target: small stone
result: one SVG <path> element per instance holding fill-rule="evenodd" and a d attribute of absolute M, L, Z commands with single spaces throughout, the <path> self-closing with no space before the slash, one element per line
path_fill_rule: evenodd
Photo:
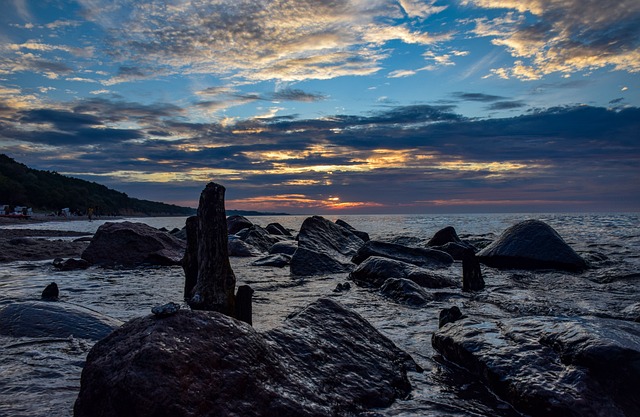
<path fill-rule="evenodd" d="M 448 323 L 452 323 L 465 317 L 457 306 L 452 306 L 454 307 L 442 309 L 439 315 L 439 328 L 441 328 Z"/>
<path fill-rule="evenodd" d="M 152 313 L 158 317 L 167 317 L 176 314 L 181 308 L 179 304 L 174 302 L 170 302 L 163 305 L 152 307 Z"/>
<path fill-rule="evenodd" d="M 42 293 L 41 298 L 42 300 L 49 301 L 57 301 L 59 296 L 59 289 L 56 283 L 54 282 L 53 282 L 46 286 Z"/>

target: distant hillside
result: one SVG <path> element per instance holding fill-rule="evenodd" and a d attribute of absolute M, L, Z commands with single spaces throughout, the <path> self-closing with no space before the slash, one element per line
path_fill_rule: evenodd
<path fill-rule="evenodd" d="M 73 212 L 77 211 L 85 213 L 89 207 L 96 209 L 96 214 L 137 215 L 190 215 L 195 213 L 194 209 L 128 197 L 127 194 L 110 189 L 97 183 L 64 176 L 54 172 L 31 169 L 25 165 L 17 162 L 4 154 L 0 154 L 0 204 L 18 205 L 31 207 L 35 210 L 57 211 L 63 208 L 68 208 Z"/>

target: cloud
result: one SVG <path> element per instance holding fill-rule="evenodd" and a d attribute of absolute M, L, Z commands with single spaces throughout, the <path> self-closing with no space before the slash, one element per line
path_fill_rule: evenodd
<path fill-rule="evenodd" d="M 268 80 L 295 81 L 310 79 L 327 79 L 345 75 L 367 75 L 381 70 L 381 63 L 393 52 L 385 46 L 392 41 L 421 45 L 432 45 L 452 38 L 448 33 L 429 33 L 413 29 L 406 19 L 421 19 L 445 9 L 433 1 L 423 2 L 404 0 L 400 4 L 390 0 L 320 2 L 313 0 L 284 0 L 276 2 L 264 2 L 223 0 L 208 2 L 185 0 L 166 7 L 152 7 L 150 1 L 112 3 L 105 0 L 79 0 L 86 18 L 102 27 L 109 35 L 108 54 L 125 65 L 135 62 L 144 69 L 139 76 L 161 73 L 213 74 L 254 81 Z M 112 79 L 113 84 L 127 78 L 121 77 Z"/>
<path fill-rule="evenodd" d="M 521 108 L 526 106 L 526 104 L 521 101 L 498 101 L 493 103 L 488 106 L 488 110 L 509 110 Z"/>
<path fill-rule="evenodd" d="M 271 99 L 274 100 L 292 101 L 309 102 L 322 101 L 326 99 L 325 95 L 317 93 L 309 93 L 302 91 L 304 90 L 296 89 L 285 88 L 275 92 L 271 95 Z"/>
<path fill-rule="evenodd" d="M 495 19 L 481 18 L 476 20 L 474 32 L 477 36 L 490 36 L 495 45 L 504 46 L 516 60 L 513 66 L 493 69 L 492 73 L 502 78 L 515 78 L 523 80 L 535 80 L 554 72 L 568 74 L 579 71 L 586 71 L 607 67 L 617 70 L 632 72 L 640 72 L 640 53 L 638 46 L 640 39 L 640 3 L 634 0 L 605 1 L 599 0 L 524 0 L 520 1 L 476 0 L 465 0 L 461 4 L 480 8 L 513 10 Z"/>
<path fill-rule="evenodd" d="M 504 99 L 504 97 L 500 96 L 493 95 L 481 93 L 472 93 L 454 92 L 453 96 L 461 100 L 467 101 L 490 102 L 498 101 Z"/>

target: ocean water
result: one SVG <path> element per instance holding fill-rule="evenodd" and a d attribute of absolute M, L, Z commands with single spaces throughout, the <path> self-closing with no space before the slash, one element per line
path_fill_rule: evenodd
<path fill-rule="evenodd" d="M 593 268 L 581 274 L 550 272 L 502 271 L 482 267 L 487 287 L 480 295 L 470 296 L 454 289 L 438 290 L 436 300 L 423 308 L 414 308 L 390 302 L 376 291 L 353 286 L 350 291 L 339 293 L 333 291 L 337 284 L 348 281 L 347 273 L 305 278 L 290 276 L 288 268 L 257 267 L 250 264 L 255 258 L 230 258 L 239 285 L 248 284 L 255 290 L 253 302 L 254 326 L 258 331 L 277 327 L 289 314 L 321 297 L 330 297 L 356 311 L 399 346 L 411 354 L 425 372 L 409 374 L 414 389 L 410 398 L 396 401 L 390 408 L 376 411 L 385 416 L 519 416 L 511 406 L 497 398 L 473 377 L 446 363 L 431 346 L 431 334 L 437 329 L 438 313 L 442 308 L 458 305 L 466 315 L 492 319 L 528 315 L 625 317 L 625 310 L 640 302 L 640 216 L 636 214 L 483 214 L 479 215 L 389 216 L 324 216 L 331 220 L 341 218 L 359 230 L 368 232 L 373 239 L 386 240 L 400 236 L 426 240 L 443 227 L 454 226 L 460 236 L 472 239 L 491 239 L 516 222 L 532 218 L 546 221 L 579 253 L 589 259 L 598 259 Z M 0 263 L 0 307 L 16 302 L 39 299 L 42 289 L 53 280 L 59 285 L 62 302 L 80 305 L 123 321 L 149 313 L 153 306 L 171 301 L 181 302 L 184 280 L 181 267 L 152 267 L 132 269 L 109 269 L 93 267 L 82 271 L 56 271 L 49 261 Z M 76 338 L 56 339 L 12 338 L 0 335 L 0 417 L 41 416 L 70 416 L 79 388 L 82 365 L 94 341 Z M 52 222 L 11 226 L 19 227 L 94 232 L 105 220 Z M 263 226 L 275 221 L 296 232 L 306 217 L 302 216 L 250 217 L 254 223 Z M 184 226 L 185 217 L 125 219 L 170 229 Z M 456 277 L 462 277 L 461 265 L 456 264 L 444 272 Z"/>

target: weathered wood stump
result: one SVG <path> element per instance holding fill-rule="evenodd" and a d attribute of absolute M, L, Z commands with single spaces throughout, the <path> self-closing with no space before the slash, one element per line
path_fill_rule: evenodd
<path fill-rule="evenodd" d="M 198 240 L 197 236 L 198 230 L 198 216 L 191 216 L 187 218 L 185 227 L 186 229 L 187 245 L 182 262 L 182 266 L 185 274 L 185 279 L 184 296 L 185 300 L 190 300 L 193 295 L 193 290 L 197 284 L 198 276 Z"/>
<path fill-rule="evenodd" d="M 197 239 L 197 249 L 198 269 L 197 282 L 193 290 L 193 295 L 189 303 L 192 309 L 201 310 L 217 311 L 235 318 L 235 289 L 236 279 L 228 258 L 228 236 L 224 201 L 225 187 L 215 183 L 209 183 L 201 193 L 197 215 L 198 222 Z"/>
<path fill-rule="evenodd" d="M 463 291 L 478 291 L 484 289 L 485 283 L 482 276 L 480 264 L 473 249 L 466 249 L 463 254 L 462 258 L 463 270 Z"/>

